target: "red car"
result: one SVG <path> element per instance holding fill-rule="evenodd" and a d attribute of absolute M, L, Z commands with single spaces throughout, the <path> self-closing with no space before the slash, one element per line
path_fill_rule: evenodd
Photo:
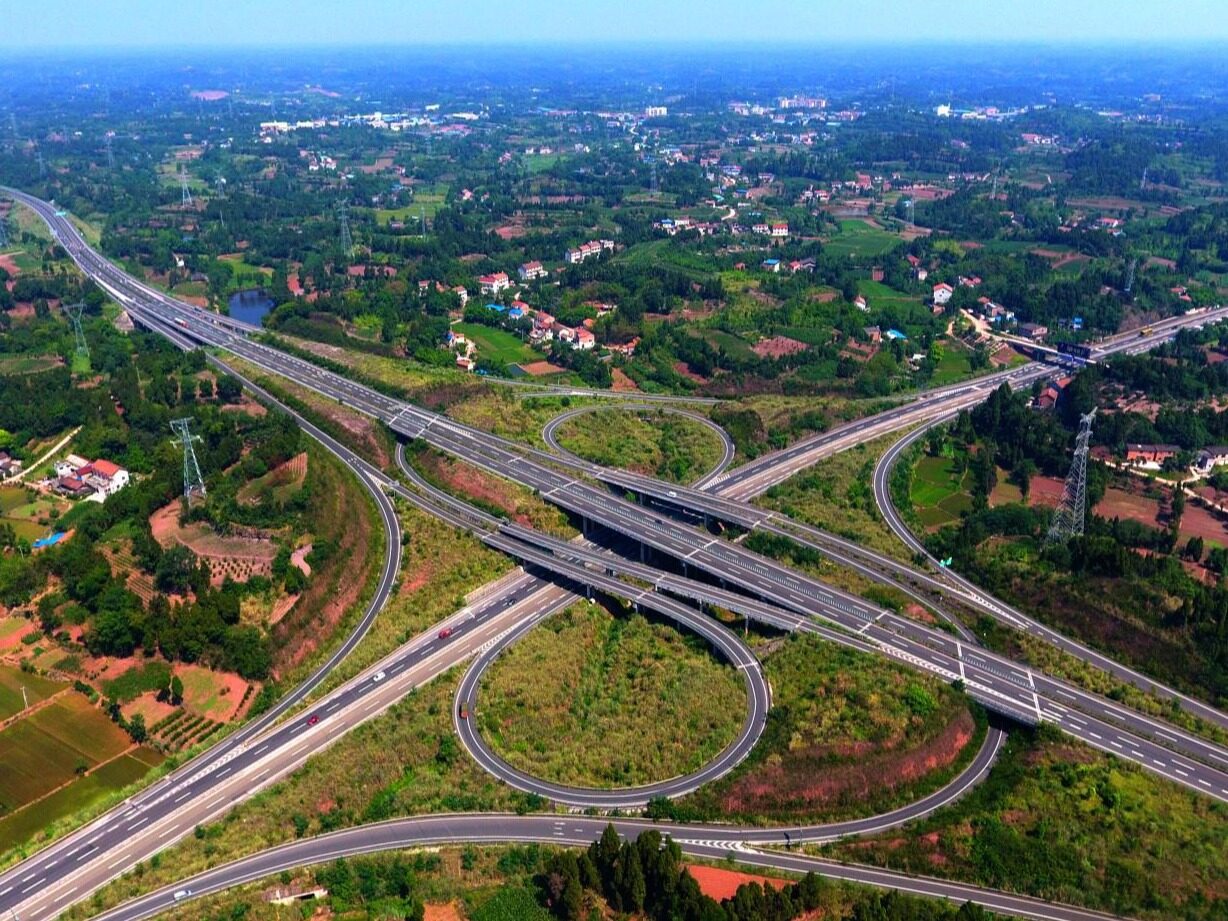
<path fill-rule="evenodd" d="M 314 726 L 319 722 L 320 718 L 318 714 L 311 714 L 307 720 L 307 726 Z"/>
<path fill-rule="evenodd" d="M 469 715 L 469 709 L 467 703 L 461 703 L 459 711 L 459 718 L 468 720 Z"/>
<path fill-rule="evenodd" d="M 452 627 L 447 627 L 440 630 L 438 635 L 440 639 L 445 639 L 452 635 L 454 631 Z"/>

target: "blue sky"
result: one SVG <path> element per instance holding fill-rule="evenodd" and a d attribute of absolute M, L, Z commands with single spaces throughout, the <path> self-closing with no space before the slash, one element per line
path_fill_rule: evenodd
<path fill-rule="evenodd" d="M 1121 43 L 1228 40 L 1228 0 L 331 0 L 37 0 L 6 4 L 4 46 L 10 49 L 124 45 L 144 47 L 195 45 L 221 47 L 238 45 L 496 42 L 778 41 L 807 42 L 991 41 L 1090 42 Z"/>

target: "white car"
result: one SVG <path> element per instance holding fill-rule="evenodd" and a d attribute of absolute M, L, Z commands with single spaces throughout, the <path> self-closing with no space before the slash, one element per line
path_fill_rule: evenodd
<path fill-rule="evenodd" d="M 177 902 L 187 898 L 191 895 L 191 889 L 181 889 L 173 893 L 173 899 Z"/>
<path fill-rule="evenodd" d="M 381 670 L 373 674 L 372 681 L 375 682 L 379 682 L 383 680 L 386 676 L 385 671 Z"/>

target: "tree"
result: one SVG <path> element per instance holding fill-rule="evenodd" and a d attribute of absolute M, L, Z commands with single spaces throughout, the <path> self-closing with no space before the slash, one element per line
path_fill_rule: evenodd
<path fill-rule="evenodd" d="M 1185 558 L 1195 562 L 1201 561 L 1204 551 L 1204 541 L 1202 537 L 1198 536 L 1192 536 L 1187 542 L 1183 551 L 1183 555 Z"/>
<path fill-rule="evenodd" d="M 170 682 L 170 699 L 171 703 L 177 706 L 183 703 L 184 687 L 181 678 L 177 675 L 173 675 Z"/>
<path fill-rule="evenodd" d="M 217 379 L 215 390 L 218 398 L 221 402 L 229 404 L 238 402 L 242 393 L 242 385 L 238 378 L 228 374 L 224 374 Z"/>
<path fill-rule="evenodd" d="M 155 570 L 155 584 L 161 592 L 182 593 L 188 589 L 196 568 L 196 557 L 190 549 L 180 544 L 176 544 L 162 553 Z"/>
<path fill-rule="evenodd" d="M 134 742 L 140 744 L 146 741 L 148 734 L 145 722 L 144 717 L 141 713 L 136 713 L 127 721 L 127 731 Z"/>

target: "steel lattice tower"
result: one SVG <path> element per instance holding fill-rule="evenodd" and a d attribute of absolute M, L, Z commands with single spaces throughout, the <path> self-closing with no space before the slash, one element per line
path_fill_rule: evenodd
<path fill-rule="evenodd" d="M 337 206 L 337 216 L 340 226 L 340 244 L 343 252 L 347 258 L 351 255 L 353 248 L 353 242 L 349 223 L 348 208 L 346 201 L 340 201 Z"/>
<path fill-rule="evenodd" d="M 188 175 L 186 169 L 181 166 L 180 171 L 181 197 L 181 203 L 184 207 L 193 205 L 193 200 L 188 180 Z"/>
<path fill-rule="evenodd" d="M 108 132 L 104 137 L 105 150 L 107 161 L 107 167 L 109 172 L 113 173 L 115 169 L 115 163 L 112 142 L 112 135 Z"/>
<path fill-rule="evenodd" d="M 206 488 L 193 445 L 193 440 L 198 440 L 200 436 L 195 436 L 190 433 L 191 418 L 183 418 L 170 421 L 171 429 L 179 436 L 176 442 L 183 448 L 183 463 L 184 497 L 190 500 L 193 495 L 206 496 Z"/>
<path fill-rule="evenodd" d="M 84 307 L 83 302 L 64 306 L 64 313 L 69 317 L 74 329 L 76 354 L 88 358 L 90 353 L 81 323 Z"/>
<path fill-rule="evenodd" d="M 1081 418 L 1072 465 L 1065 482 L 1062 499 L 1053 516 L 1046 538 L 1047 543 L 1064 543 L 1074 536 L 1081 536 L 1085 530 L 1087 481 L 1087 461 L 1091 428 L 1095 413 L 1094 409 Z"/>
<path fill-rule="evenodd" d="M 8 217 L 7 214 L 0 218 L 0 248 L 8 247 L 9 242 L 9 238 Z"/>

